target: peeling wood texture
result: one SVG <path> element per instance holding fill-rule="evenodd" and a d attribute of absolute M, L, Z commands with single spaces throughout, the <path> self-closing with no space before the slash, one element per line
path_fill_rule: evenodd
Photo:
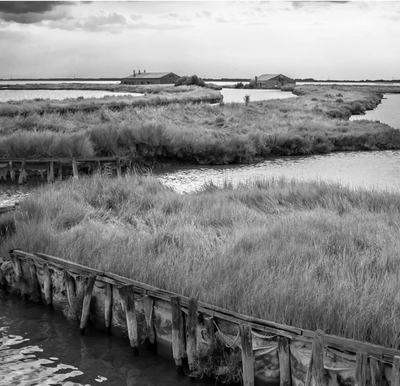
<path fill-rule="evenodd" d="M 278 353 L 279 359 L 280 381 L 280 386 L 291 386 L 291 378 L 290 355 L 290 342 L 288 338 L 284 337 L 278 337 Z"/>
<path fill-rule="evenodd" d="M 155 299 L 147 294 L 143 296 L 143 306 L 145 317 L 146 328 L 147 330 L 147 334 L 150 344 L 150 346 L 153 352 L 157 352 L 156 337 L 156 332 L 154 324 L 154 309 Z"/>
<path fill-rule="evenodd" d="M 51 273 L 48 264 L 44 264 L 43 267 L 44 284 L 43 288 L 45 300 L 48 306 L 52 306 L 52 286 Z"/>
<path fill-rule="evenodd" d="M 367 365 L 368 360 L 367 353 L 358 351 L 356 355 L 356 367 L 355 378 L 355 382 L 354 386 L 366 386 L 367 376 L 368 363 Z"/>
<path fill-rule="evenodd" d="M 391 386 L 400 386 L 400 356 L 395 356 L 394 358 L 392 370 L 392 377 Z"/>
<path fill-rule="evenodd" d="M 176 369 L 177 373 L 183 374 L 183 360 L 185 353 L 184 347 L 185 347 L 184 329 L 183 322 L 183 317 L 181 309 L 181 300 L 179 296 L 171 296 L 172 320 L 172 346 L 173 356 L 175 361 Z"/>
<path fill-rule="evenodd" d="M 305 386 L 318 386 L 323 385 L 324 373 L 324 332 L 321 330 L 317 330 L 313 343 L 312 348 L 311 356 L 309 364 Z"/>
<path fill-rule="evenodd" d="M 189 368 L 191 372 L 195 368 L 193 367 L 194 361 L 194 356 L 197 349 L 197 339 L 198 317 L 198 300 L 193 298 L 189 298 L 188 317 L 188 321 L 187 344 L 187 353 Z"/>
<path fill-rule="evenodd" d="M 107 283 L 105 283 L 105 321 L 106 331 L 109 336 L 111 333 L 112 311 L 113 297 L 113 289 L 111 284 Z"/>

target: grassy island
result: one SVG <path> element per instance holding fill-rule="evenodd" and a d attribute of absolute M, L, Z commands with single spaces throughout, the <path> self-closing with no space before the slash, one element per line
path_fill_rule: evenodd
<path fill-rule="evenodd" d="M 298 96 L 290 99 L 243 103 L 218 104 L 211 105 L 209 101 L 219 101 L 220 95 L 219 91 L 189 86 L 155 88 L 153 93 L 138 98 L 120 97 L 90 100 L 12 102 L 0 104 L 0 158 L 15 158 L 115 156 L 130 157 L 134 162 L 146 164 L 167 163 L 221 164 L 254 162 L 271 156 L 327 153 L 332 151 L 400 149 L 400 131 L 378 122 L 347 120 L 351 114 L 360 114 L 377 106 L 386 92 L 400 92 L 400 88 L 389 86 L 321 86 L 309 85 L 295 87 L 289 90 Z M 208 103 L 192 103 L 192 102 L 208 101 Z"/>
<path fill-rule="evenodd" d="M 22 202 L 19 210 L 2 215 L 0 229 L 10 229 L 9 236 L 1 238 L 0 255 L 6 255 L 10 249 L 16 248 L 29 252 L 41 252 L 65 258 L 85 265 L 125 276 L 232 310 L 273 321 L 313 330 L 320 328 L 329 333 L 393 347 L 400 332 L 400 286 L 399 233 L 400 195 L 392 193 L 349 189 L 333 184 L 279 180 L 263 181 L 219 188 L 211 185 L 196 193 L 181 195 L 165 187 L 154 178 L 134 176 L 112 179 L 96 176 L 77 181 L 71 180 L 43 187 Z"/>

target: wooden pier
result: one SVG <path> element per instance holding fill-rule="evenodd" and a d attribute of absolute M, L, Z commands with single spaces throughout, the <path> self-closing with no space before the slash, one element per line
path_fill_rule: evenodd
<path fill-rule="evenodd" d="M 48 183 L 59 181 L 67 177 L 71 177 L 78 179 L 80 174 L 89 174 L 99 172 L 113 173 L 117 176 L 122 176 L 122 170 L 131 167 L 131 162 L 128 158 L 112 157 L 98 157 L 76 158 L 71 158 L 19 159 L 0 159 L 0 181 L 10 181 L 22 184 L 26 183 L 29 172 L 34 172 L 44 180 L 46 177 Z"/>
<path fill-rule="evenodd" d="M 264 320 L 241 314 L 164 290 L 115 274 L 98 270 L 56 257 L 38 253 L 28 253 L 13 249 L 3 262 L 0 256 L 0 287 L 17 290 L 27 297 L 31 292 L 38 291 L 42 300 L 56 310 L 64 309 L 81 299 L 82 309 L 79 319 L 79 331 L 84 334 L 90 314 L 96 326 L 108 333 L 116 333 L 121 325 L 128 336 L 134 357 L 144 348 L 139 343 L 147 340 L 156 345 L 158 353 L 174 359 L 177 372 L 190 376 L 195 369 L 195 359 L 199 352 L 206 352 L 217 340 L 234 353 L 240 353 L 239 370 L 243 386 L 275 384 L 282 386 L 331 386 L 335 385 L 358 386 L 400 386 L 400 350 L 326 334 L 322 330 L 311 331 Z"/>

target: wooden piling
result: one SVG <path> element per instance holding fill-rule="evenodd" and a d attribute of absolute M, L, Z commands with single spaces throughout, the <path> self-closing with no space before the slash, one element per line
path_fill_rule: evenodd
<path fill-rule="evenodd" d="M 4 274 L 1 268 L 1 263 L 0 265 L 0 288 L 1 288 L 5 289 L 7 286 L 7 282 L 4 276 Z"/>
<path fill-rule="evenodd" d="M 74 279 L 65 268 L 64 272 L 64 276 L 63 279 L 67 294 L 68 302 L 70 306 L 72 306 L 75 300 L 76 294 L 75 283 Z"/>
<path fill-rule="evenodd" d="M 146 295 L 143 296 L 143 305 L 144 311 L 147 330 L 147 334 L 149 339 L 150 345 L 151 350 L 156 353 L 157 351 L 156 333 L 154 323 L 153 317 L 154 313 L 154 298 L 146 294 Z"/>
<path fill-rule="evenodd" d="M 48 168 L 47 166 L 48 172 L 47 179 L 48 183 L 53 183 L 55 179 L 54 178 L 54 161 L 49 161 L 48 164 Z"/>
<path fill-rule="evenodd" d="M 105 321 L 106 331 L 109 336 L 111 334 L 112 314 L 113 291 L 113 286 L 109 283 L 105 283 Z"/>
<path fill-rule="evenodd" d="M 121 167 L 120 158 L 118 157 L 116 157 L 116 169 L 117 177 L 121 177 Z"/>
<path fill-rule="evenodd" d="M 188 320 L 187 343 L 187 353 L 189 368 L 191 372 L 195 368 L 193 367 L 194 363 L 194 356 L 197 349 L 197 338 L 198 316 L 198 300 L 194 298 L 190 298 L 188 308 Z"/>
<path fill-rule="evenodd" d="M 323 385 L 324 373 L 324 332 L 321 330 L 317 330 L 314 339 L 312 347 L 312 351 L 308 369 L 307 374 L 305 386 L 318 386 Z"/>
<path fill-rule="evenodd" d="M 24 158 L 21 163 L 21 165 L 19 177 L 18 183 L 21 184 L 27 183 L 26 182 L 26 161 Z"/>
<path fill-rule="evenodd" d="M 27 259 L 27 263 L 31 277 L 32 283 L 33 283 L 32 288 L 33 291 L 39 291 L 36 293 L 40 294 L 41 293 L 41 289 L 39 281 L 37 275 L 37 271 L 35 263 L 30 259 Z"/>
<path fill-rule="evenodd" d="M 82 308 L 82 314 L 80 324 L 80 333 L 83 334 L 85 333 L 85 328 L 90 315 L 90 306 L 94 284 L 96 279 L 96 275 L 93 274 L 89 276 L 89 277 L 85 287 L 85 291 L 83 303 Z"/>
<path fill-rule="evenodd" d="M 78 171 L 77 162 L 75 158 L 74 159 L 73 157 L 72 162 L 73 178 L 75 179 L 79 179 Z"/>
<path fill-rule="evenodd" d="M 212 317 L 206 317 L 208 318 L 204 318 L 204 323 L 206 332 L 206 336 L 208 341 L 209 346 L 211 347 L 214 345 L 215 341 L 215 337 L 214 320 Z"/>
<path fill-rule="evenodd" d="M 369 358 L 370 370 L 371 378 L 370 382 L 371 386 L 379 386 L 383 384 L 384 383 L 383 374 L 384 370 L 383 366 L 383 362 L 378 359 L 378 358 L 371 357 Z"/>
<path fill-rule="evenodd" d="M 400 356 L 395 356 L 394 359 L 392 367 L 392 373 L 391 386 L 400 386 Z"/>
<path fill-rule="evenodd" d="M 95 173 L 99 173 L 100 175 L 101 171 L 101 163 L 98 159 L 96 162 L 95 171 Z"/>
<path fill-rule="evenodd" d="M 279 358 L 280 378 L 280 386 L 291 386 L 291 378 L 290 355 L 290 340 L 286 337 L 278 337 L 278 354 Z"/>
<path fill-rule="evenodd" d="M 181 308 L 181 301 L 179 296 L 171 296 L 172 320 L 172 346 L 173 356 L 175 361 L 177 373 L 182 374 L 184 373 L 183 368 L 183 360 L 185 353 L 185 339 L 183 322 L 183 318 Z"/>
<path fill-rule="evenodd" d="M 119 290 L 124 307 L 125 310 L 128 334 L 134 357 L 139 355 L 138 342 L 138 328 L 135 310 L 134 295 L 134 285 L 126 285 L 119 289 Z"/>
<path fill-rule="evenodd" d="M 358 351 L 356 355 L 356 362 L 355 377 L 355 381 L 354 386 L 364 386 L 366 385 L 367 375 L 367 364 L 368 360 L 367 353 L 359 351 Z"/>
<path fill-rule="evenodd" d="M 9 161 L 10 177 L 11 181 L 13 182 L 15 179 L 15 171 L 13 166 L 13 162 L 11 161 Z"/>
<path fill-rule="evenodd" d="M 239 326 L 242 348 L 242 355 L 243 377 L 243 386 L 254 386 L 254 359 L 252 343 L 252 336 L 251 327 L 246 324 L 242 324 Z"/>
<path fill-rule="evenodd" d="M 18 258 L 12 254 L 11 253 L 11 258 L 13 265 L 14 272 L 16 280 L 19 281 L 22 277 L 23 279 L 23 273 L 22 269 L 21 264 Z"/>
<path fill-rule="evenodd" d="M 58 170 L 57 179 L 58 181 L 62 181 L 62 162 L 60 158 L 58 161 Z"/>
<path fill-rule="evenodd" d="M 48 306 L 52 306 L 52 286 L 51 273 L 48 264 L 44 264 L 43 267 L 43 285 L 44 295 L 46 302 Z"/>

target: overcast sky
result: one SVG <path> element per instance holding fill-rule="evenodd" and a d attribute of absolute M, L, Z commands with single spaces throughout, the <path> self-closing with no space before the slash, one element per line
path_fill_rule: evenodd
<path fill-rule="evenodd" d="M 400 79 L 400 2 L 359 1 L 343 2 L 300 1 L 240 2 L 162 1 L 124 2 L 44 2 L 0 1 L 0 78 L 77 77 L 122 77 L 130 75 L 133 70 L 171 71 L 179 75 L 197 74 L 202 77 L 252 78 L 256 75 L 280 73 L 293 78 L 338 79 Z"/>

